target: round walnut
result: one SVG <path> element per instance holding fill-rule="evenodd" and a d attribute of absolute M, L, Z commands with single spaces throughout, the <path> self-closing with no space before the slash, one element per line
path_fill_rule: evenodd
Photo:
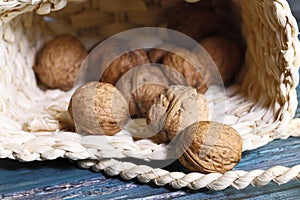
<path fill-rule="evenodd" d="M 167 28 L 172 29 L 184 34 L 192 38 L 197 41 L 203 38 L 213 34 L 217 32 L 222 24 L 222 19 L 215 13 L 211 10 L 198 8 L 202 6 L 195 6 L 198 4 L 194 4 L 182 2 L 170 11 L 168 15 Z"/>
<path fill-rule="evenodd" d="M 169 86 L 168 80 L 163 73 L 160 68 L 156 66 L 147 65 L 145 66 L 136 67 L 131 70 L 122 76 L 118 82 L 117 82 L 116 86 L 126 99 L 129 103 L 129 112 L 132 117 L 145 117 L 149 109 L 159 94 L 165 89 Z"/>
<path fill-rule="evenodd" d="M 165 44 L 161 45 L 151 49 L 150 50 L 148 53 L 149 58 L 152 64 L 153 63 L 162 63 L 165 56 L 166 54 L 167 56 L 168 51 L 163 49 L 169 49 L 171 50 L 176 47 L 172 44 Z"/>
<path fill-rule="evenodd" d="M 211 82 L 211 78 L 210 69 L 203 65 L 195 54 L 185 49 L 181 48 L 175 48 L 174 53 L 170 52 L 164 57 L 163 64 L 166 66 L 163 68 L 166 75 L 174 84 L 179 85 L 186 85 L 186 83 L 193 87 L 197 89 L 197 92 L 202 93 L 202 94 L 206 92 Z"/>
<path fill-rule="evenodd" d="M 85 78 L 85 82 L 95 81 L 99 81 L 103 72 L 106 68 L 101 66 L 109 66 L 108 62 L 112 62 L 116 57 L 116 55 L 122 54 L 125 52 L 129 51 L 128 43 L 124 40 L 116 38 L 110 38 L 109 40 L 105 40 L 96 45 L 89 53 L 88 58 L 88 66 L 86 70 L 84 72 Z"/>
<path fill-rule="evenodd" d="M 123 42 L 121 43 L 117 42 L 113 42 L 106 50 L 106 51 L 102 53 L 101 60 L 101 71 L 102 73 L 100 78 L 100 82 L 110 83 L 111 84 L 115 85 L 116 83 L 121 77 L 123 75 L 131 69 L 137 66 L 139 66 L 150 63 L 148 56 L 145 50 L 141 49 L 130 51 L 130 46 L 127 44 Z M 126 53 L 123 52 L 128 52 Z"/>
<path fill-rule="evenodd" d="M 149 129 L 151 133 L 158 133 L 157 135 L 162 138 L 166 138 L 170 141 L 179 133 L 187 127 L 197 121 L 205 121 L 209 119 L 209 111 L 207 99 L 204 95 L 198 93 L 194 88 L 190 87 L 183 86 L 177 85 L 173 85 L 167 89 L 162 92 L 154 102 L 147 114 L 147 122 Z"/>
<path fill-rule="evenodd" d="M 189 170 L 197 172 L 206 173 L 212 173 L 216 172 L 223 173 L 230 170 L 241 160 L 242 150 L 242 139 L 238 132 L 230 126 L 222 124 L 215 122 L 204 121 L 200 122 L 196 122 L 187 128 L 179 135 L 178 142 L 176 146 L 176 151 L 178 154 L 180 163 L 184 166 Z"/>
<path fill-rule="evenodd" d="M 74 120 L 77 131 L 82 134 L 98 134 L 113 135 L 119 132 L 124 126 L 128 119 L 128 106 L 126 101 L 123 96 L 115 87 L 110 84 L 98 82 L 89 82 L 78 88 L 72 96 L 71 100 L 69 104 L 68 110 L 70 114 Z"/>
<path fill-rule="evenodd" d="M 218 82 L 219 73 L 220 73 L 222 79 L 225 85 L 226 85 L 231 82 L 235 75 L 239 70 L 241 67 L 243 60 L 243 52 L 241 47 L 238 42 L 232 40 L 225 37 L 219 36 L 213 36 L 205 39 L 200 42 L 200 44 L 207 52 L 215 63 L 219 72 L 212 71 L 211 73 L 212 79 L 214 83 Z"/>
<path fill-rule="evenodd" d="M 82 63 L 87 56 L 87 51 L 81 43 L 77 39 L 72 36 L 67 34 L 63 34 L 58 36 L 46 43 L 39 53 L 38 52 L 37 63 L 34 67 L 34 70 L 38 77 L 41 83 L 52 89 L 60 89 L 66 91 L 71 89 L 74 85 L 75 80 L 80 67 Z"/>

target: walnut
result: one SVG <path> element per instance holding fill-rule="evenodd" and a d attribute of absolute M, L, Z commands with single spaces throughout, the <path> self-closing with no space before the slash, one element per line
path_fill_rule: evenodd
<path fill-rule="evenodd" d="M 166 143 L 170 141 L 169 140 L 166 136 L 165 134 L 157 134 L 150 132 L 147 126 L 146 119 L 144 118 L 136 118 L 131 120 L 125 125 L 124 130 L 128 131 L 132 136 L 134 140 L 147 139 L 148 139 L 158 144 L 162 143 Z"/>
<path fill-rule="evenodd" d="M 207 99 L 204 95 L 198 93 L 194 88 L 190 87 L 177 85 L 173 85 L 167 89 L 162 92 L 154 102 L 147 114 L 147 123 L 149 127 L 150 132 L 154 133 L 158 133 L 159 137 L 163 138 L 167 138 L 171 140 L 179 133 L 187 127 L 197 121 L 204 121 L 209 119 L 209 111 Z"/>
<path fill-rule="evenodd" d="M 212 173 L 216 172 L 223 173 L 230 170 L 241 160 L 242 150 L 242 139 L 238 132 L 230 126 L 218 123 L 216 122 L 203 121 L 199 122 L 196 122 L 187 128 L 179 135 L 178 142 L 176 146 L 176 151 L 180 157 L 179 160 L 183 166 L 192 171 L 195 171 L 203 173 Z"/>
<path fill-rule="evenodd" d="M 162 63 L 163 61 L 164 56 L 169 52 L 161 48 L 167 48 L 171 50 L 172 49 L 176 47 L 172 44 L 163 44 L 151 49 L 150 50 L 148 53 L 149 58 L 152 64 L 153 63 Z"/>
<path fill-rule="evenodd" d="M 131 116 L 136 117 L 145 117 L 147 112 L 153 103 L 153 102 L 160 93 L 169 86 L 169 82 L 159 67 L 150 65 L 146 65 L 144 66 L 136 67 L 130 71 L 120 78 L 116 85 L 116 86 L 124 96 L 129 103 L 129 111 Z"/>
<path fill-rule="evenodd" d="M 69 104 L 68 110 L 70 114 L 73 118 L 76 126 L 77 131 L 82 134 L 98 134 L 113 135 L 119 132 L 124 126 L 128 119 L 128 106 L 126 101 L 122 95 L 115 87 L 110 84 L 98 82 L 89 82 L 78 88 L 72 96 L 71 100 Z"/>
<path fill-rule="evenodd" d="M 208 9 L 199 9 L 199 7 L 194 4 L 186 3 L 179 4 L 170 11 L 167 18 L 168 19 L 167 23 L 167 27 L 174 30 L 178 31 L 192 38 L 197 41 L 203 38 L 218 32 L 222 24 L 222 20 L 217 14 L 212 11 Z"/>
<path fill-rule="evenodd" d="M 171 52 L 166 55 L 163 61 L 165 67 L 163 68 L 166 75 L 174 84 L 183 85 L 187 82 L 191 86 L 197 89 L 197 92 L 202 93 L 206 92 L 211 82 L 211 78 L 210 69 L 203 65 L 195 54 L 185 49 L 181 48 L 175 48 L 173 53 Z"/>
<path fill-rule="evenodd" d="M 108 62 L 112 62 L 114 58 L 115 59 L 116 55 L 122 54 L 130 50 L 128 46 L 127 42 L 121 39 L 113 38 L 111 38 L 111 39 L 103 41 L 98 44 L 89 52 L 88 61 L 88 67 L 85 72 L 85 82 L 95 81 L 99 81 L 100 77 L 104 71 L 106 66 L 110 66 Z"/>
<path fill-rule="evenodd" d="M 127 43 L 123 42 L 112 42 L 110 46 L 101 54 L 101 71 L 102 73 L 100 78 L 100 82 L 110 83 L 111 84 L 115 85 L 117 81 L 121 78 L 121 76 L 131 69 L 137 66 L 139 66 L 150 63 L 148 56 L 145 50 L 141 49 L 130 51 L 130 47 Z M 114 57 L 119 55 L 120 53 L 121 55 L 112 61 L 112 63 L 110 59 L 114 58 Z M 123 53 L 126 52 L 128 53 Z"/>
<path fill-rule="evenodd" d="M 225 85 L 226 85 L 231 82 L 234 77 L 234 76 L 242 66 L 243 58 L 243 51 L 239 43 L 228 38 L 220 36 L 213 36 L 205 39 L 200 42 L 200 44 L 207 52 L 215 63 L 217 67 Z M 214 71 L 210 74 L 212 75 L 212 80 L 213 82 L 217 82 L 218 74 L 219 73 Z"/>
<path fill-rule="evenodd" d="M 37 56 L 37 62 L 33 69 L 37 75 L 39 79 L 43 84 L 52 89 L 60 89 L 66 91 L 71 89 L 74 85 L 75 79 L 77 75 L 79 69 L 82 63 L 87 56 L 87 51 L 81 43 L 74 37 L 67 34 L 63 34 L 58 36 L 46 43 Z"/>

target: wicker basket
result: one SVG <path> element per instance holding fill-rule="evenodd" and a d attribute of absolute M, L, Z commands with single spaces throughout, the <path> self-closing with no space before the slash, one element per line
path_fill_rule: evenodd
<path fill-rule="evenodd" d="M 102 39 L 127 29 L 144 26 L 166 26 L 162 19 L 164 13 L 180 0 L 92 0 L 88 1 L 80 0 L 30 0 L 26 1 L 16 0 L 0 1 L 0 33 L 2 37 L 0 45 L 0 158 L 9 158 L 27 162 L 37 160 L 50 160 L 62 157 L 78 161 L 81 166 L 86 168 L 93 167 L 95 171 L 103 170 L 110 175 L 120 175 L 126 179 L 138 178 L 141 182 L 148 182 L 152 180 L 158 185 L 163 185 L 168 183 L 175 188 L 188 187 L 195 189 L 206 187 L 217 190 L 223 189 L 231 185 L 239 189 L 246 188 L 249 184 L 263 185 L 273 180 L 281 184 L 300 177 L 300 165 L 291 168 L 281 167 L 275 167 L 265 171 L 257 170 L 251 172 L 239 171 L 231 171 L 224 174 L 217 173 L 205 175 L 198 173 L 187 174 L 176 172 L 171 172 L 161 169 L 154 169 L 148 166 L 114 160 L 113 158 L 137 158 L 143 160 L 161 160 L 168 159 L 168 150 L 165 145 L 158 145 L 146 140 L 136 142 L 126 134 L 113 136 L 109 139 L 103 140 L 103 136 L 82 136 L 72 132 L 64 131 L 64 127 L 60 122 L 64 117 L 72 91 L 66 92 L 58 90 L 42 90 L 38 87 L 32 67 L 34 63 L 35 54 L 43 44 L 54 36 L 66 32 L 74 35 L 90 48 Z M 266 144 L 274 139 L 285 138 L 292 136 L 300 136 L 300 120 L 293 119 L 297 106 L 296 87 L 298 83 L 299 52 L 300 46 L 297 38 L 298 30 L 297 23 L 290 10 L 288 3 L 284 0 L 231 0 L 240 12 L 241 18 L 242 35 L 247 47 L 242 81 L 240 85 L 234 85 L 226 89 L 226 115 L 225 122 L 238 130 L 242 137 L 244 142 L 243 150 L 250 150 Z M 218 100 L 217 94 L 214 100 Z"/>

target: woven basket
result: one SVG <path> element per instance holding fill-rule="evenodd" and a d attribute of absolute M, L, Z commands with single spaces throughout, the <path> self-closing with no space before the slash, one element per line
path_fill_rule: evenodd
<path fill-rule="evenodd" d="M 268 170 L 240 171 L 231 171 L 224 174 L 217 173 L 205 175 L 198 173 L 186 174 L 179 172 L 171 172 L 161 169 L 154 169 L 148 166 L 119 161 L 113 158 L 137 158 L 143 160 L 161 160 L 170 159 L 166 145 L 158 145 L 148 140 L 135 141 L 127 134 L 118 134 L 103 141 L 103 136 L 82 136 L 72 132 L 64 131 L 64 126 L 60 122 L 64 119 L 70 97 L 73 91 L 65 92 L 58 90 L 41 90 L 38 86 L 32 67 L 34 63 L 36 53 L 44 43 L 56 35 L 63 33 L 69 33 L 74 35 L 85 44 L 88 49 L 104 38 L 127 29 L 144 26 L 166 26 L 162 20 L 164 12 L 180 0 L 109 0 L 92 0 L 88 1 L 80 0 L 30 0 L 26 1 L 16 0 L 4 1 L 0 0 L 0 33 L 2 37 L 0 46 L 0 158 L 9 158 L 27 162 L 37 160 L 51 160 L 61 157 L 79 161 L 80 166 L 87 168 L 93 167 L 96 171 L 104 170 L 108 175 L 120 175 L 125 179 L 137 178 L 143 182 L 153 181 L 158 185 L 169 184 L 176 188 L 189 187 L 196 190 L 205 187 L 217 190 L 225 189 L 230 185 L 239 189 L 246 188 L 249 184 L 258 185 L 263 185 L 273 180 L 281 184 L 300 177 L 300 165 L 289 168 L 277 166 Z M 296 20 L 292 15 L 288 3 L 284 0 L 231 0 L 240 12 L 241 18 L 242 35 L 247 47 L 242 82 L 238 85 L 234 85 L 226 88 L 226 99 L 225 122 L 238 130 L 244 141 L 243 151 L 260 147 L 275 139 L 284 138 L 291 136 L 300 136 L 300 120 L 293 119 L 297 106 L 296 87 L 298 83 L 299 52 L 298 29 Z M 128 128 L 133 131 L 143 131 L 132 127 Z M 218 95 L 216 95 L 212 101 L 218 101 Z"/>

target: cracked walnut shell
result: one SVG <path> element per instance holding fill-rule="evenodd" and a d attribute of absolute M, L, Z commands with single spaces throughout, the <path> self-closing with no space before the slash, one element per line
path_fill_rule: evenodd
<path fill-rule="evenodd" d="M 178 142 L 176 146 L 176 151 L 179 157 L 180 156 L 179 160 L 183 166 L 185 166 L 188 170 L 195 171 L 203 173 L 212 173 L 216 172 L 223 173 L 230 170 L 241 160 L 242 150 L 242 139 L 238 132 L 234 129 L 228 125 L 223 124 L 215 122 L 201 121 L 202 122 L 197 122 L 188 127 L 179 135 Z"/>
<path fill-rule="evenodd" d="M 38 53 L 37 63 L 34 67 L 34 70 L 38 77 L 41 82 L 48 87 L 54 89 L 60 89 L 66 91 L 71 89 L 74 85 L 75 79 L 82 63 L 87 56 L 87 51 L 85 48 L 77 39 L 70 35 L 66 34 L 63 34 L 56 37 L 45 44 L 40 53 Z"/>
<path fill-rule="evenodd" d="M 205 121 L 209 119 L 209 111 L 207 99 L 204 95 L 198 93 L 194 88 L 190 87 L 177 85 L 173 85 L 167 89 L 162 92 L 154 102 L 147 114 L 147 123 L 149 126 L 149 130 L 153 133 L 157 133 L 162 138 L 166 138 L 170 141 L 175 138 L 176 135 L 182 131 L 187 127 L 197 121 Z"/>
<path fill-rule="evenodd" d="M 74 120 L 77 131 L 82 134 L 114 135 L 120 131 L 124 126 L 128 119 L 128 106 L 126 101 L 120 92 L 113 85 L 105 83 L 97 82 L 89 82 L 78 88 L 72 96 L 69 106 L 68 110 L 70 114 Z"/>

